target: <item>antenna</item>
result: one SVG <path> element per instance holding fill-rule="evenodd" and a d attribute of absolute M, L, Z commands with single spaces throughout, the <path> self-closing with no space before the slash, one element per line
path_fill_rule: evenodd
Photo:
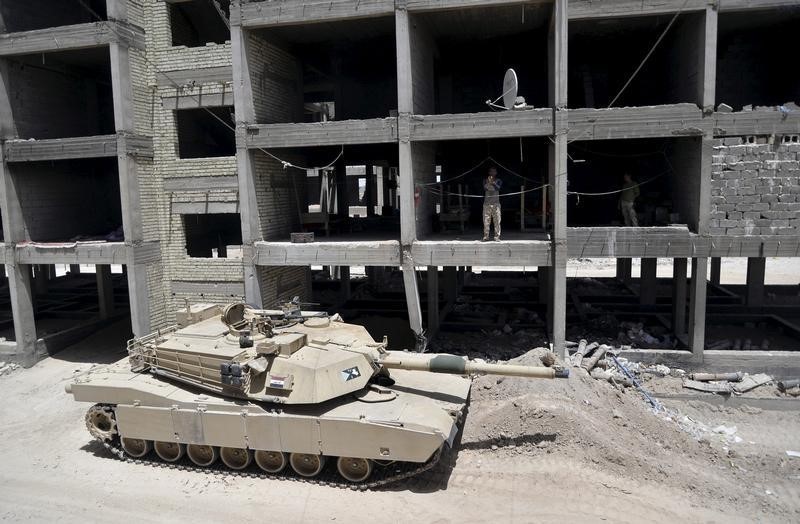
<path fill-rule="evenodd" d="M 508 110 L 514 109 L 518 93 L 518 81 L 516 73 L 513 68 L 509 68 L 505 74 L 503 82 L 503 91 L 501 95 L 493 101 L 489 100 L 485 100 L 487 105 L 493 108 Z M 503 99 L 503 105 L 498 105 L 497 102 Z"/>
<path fill-rule="evenodd" d="M 503 84 L 503 96 L 502 94 L 503 104 L 507 110 L 513 109 L 518 93 L 518 80 L 515 70 L 509 67 L 505 74 Z"/>

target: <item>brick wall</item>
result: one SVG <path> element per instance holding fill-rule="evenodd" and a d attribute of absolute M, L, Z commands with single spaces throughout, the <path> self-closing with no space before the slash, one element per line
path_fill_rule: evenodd
<path fill-rule="evenodd" d="M 79 235 L 101 235 L 109 233 L 121 225 L 121 204 L 115 158 L 77 161 L 35 162 L 9 165 L 21 204 L 26 240 L 43 241 L 64 241 Z M 88 201 L 93 205 L 87 206 Z"/>
<path fill-rule="evenodd" d="M 248 62 L 250 67 L 254 109 L 258 123 L 302 122 L 302 78 L 299 61 L 288 52 L 250 33 Z"/>
<path fill-rule="evenodd" d="M 712 169 L 712 189 L 710 223 L 710 233 L 717 235 L 800 235 L 800 148 L 800 144 L 742 144 L 741 138 L 727 138 L 715 141 Z"/>

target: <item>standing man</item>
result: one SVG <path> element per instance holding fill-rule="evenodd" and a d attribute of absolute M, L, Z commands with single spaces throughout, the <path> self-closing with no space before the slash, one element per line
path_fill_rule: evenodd
<path fill-rule="evenodd" d="M 497 171 L 495 167 L 490 167 L 488 171 L 488 176 L 484 182 L 485 195 L 483 207 L 483 224 L 484 230 L 483 237 L 483 241 L 489 240 L 490 226 L 491 222 L 494 222 L 495 235 L 493 240 L 499 241 L 501 232 L 501 208 L 499 198 L 500 194 L 499 192 L 503 181 L 497 178 Z"/>
<path fill-rule="evenodd" d="M 634 208 L 634 201 L 639 197 L 640 193 L 638 185 L 631 177 L 629 173 L 624 173 L 624 181 L 620 197 L 620 207 L 623 217 L 625 226 L 629 226 L 638 227 L 638 219 L 636 211 Z"/>

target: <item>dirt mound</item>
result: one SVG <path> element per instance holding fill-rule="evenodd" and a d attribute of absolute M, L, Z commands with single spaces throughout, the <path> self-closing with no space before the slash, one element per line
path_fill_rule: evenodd
<path fill-rule="evenodd" d="M 572 376 L 565 380 L 534 380 L 510 377 L 480 376 L 474 380 L 470 412 L 462 440 L 463 450 L 487 450 L 492 453 L 531 456 L 546 455 L 580 460 L 585 466 L 627 478 L 662 483 L 689 493 L 699 503 L 726 506 L 737 504 L 748 507 L 765 503 L 769 489 L 758 489 L 770 468 L 782 466 L 779 460 L 760 457 L 758 467 L 743 457 L 739 457 L 721 441 L 698 440 L 680 427 L 677 419 L 682 416 L 674 412 L 656 414 L 634 389 L 617 389 L 609 383 L 592 379 L 582 370 L 571 368 Z M 540 357 L 548 350 L 537 348 L 508 362 L 541 367 Z M 770 512 L 794 514 L 795 508 L 785 506 L 783 501 L 769 500 Z"/>

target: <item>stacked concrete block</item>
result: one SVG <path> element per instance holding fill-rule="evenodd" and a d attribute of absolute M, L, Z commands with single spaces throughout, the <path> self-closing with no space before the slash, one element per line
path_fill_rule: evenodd
<path fill-rule="evenodd" d="M 765 139 L 757 141 L 765 143 L 745 144 L 741 138 L 726 138 L 715 141 L 712 167 L 710 231 L 711 235 L 800 235 L 800 143 L 782 143 L 777 139 L 771 144 Z"/>

